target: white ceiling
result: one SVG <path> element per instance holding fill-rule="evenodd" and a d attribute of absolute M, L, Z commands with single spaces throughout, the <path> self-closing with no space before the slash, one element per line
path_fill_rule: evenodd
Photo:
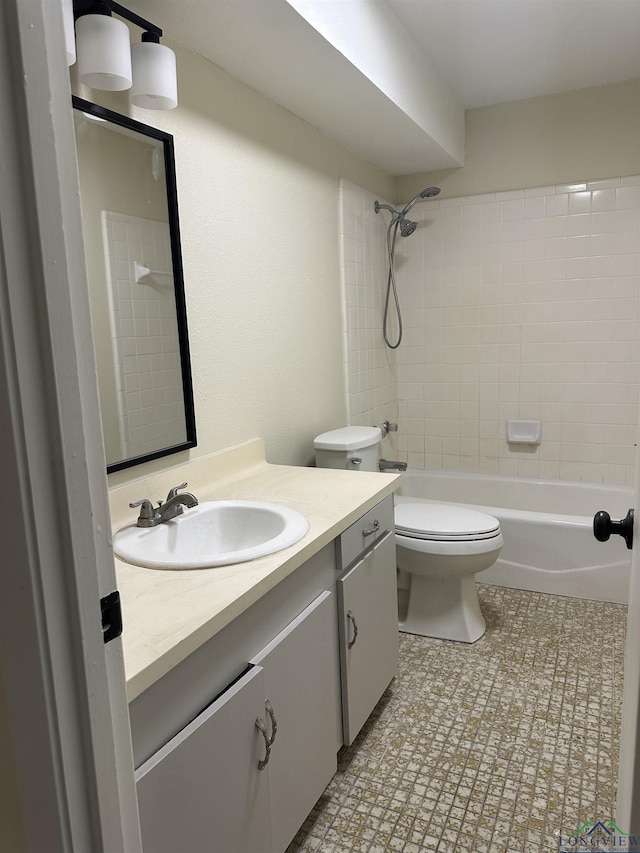
<path fill-rule="evenodd" d="M 640 0 L 131 0 L 131 7 L 163 28 L 167 35 L 200 54 L 302 118 L 361 157 L 396 175 L 451 167 L 460 162 L 452 140 L 458 134 L 458 151 L 463 144 L 463 109 L 640 78 Z M 314 9 L 348 30 L 355 53 L 313 27 Z M 367 7 L 378 31 L 355 27 L 350 12 Z M 389 71 L 392 87 L 382 85 L 371 70 L 380 55 L 379 69 Z M 449 135 L 432 127 L 444 102 L 450 104 L 450 116 L 438 116 Z M 308 21 L 292 7 L 312 9 Z"/>
<path fill-rule="evenodd" d="M 385 0 L 460 98 L 466 108 L 475 107 L 640 78 L 640 0 Z"/>

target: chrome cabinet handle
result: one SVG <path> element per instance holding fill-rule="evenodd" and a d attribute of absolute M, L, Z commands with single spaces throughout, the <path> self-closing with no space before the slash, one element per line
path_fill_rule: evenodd
<path fill-rule="evenodd" d="M 265 758 L 258 761 L 258 769 L 263 770 L 269 762 L 271 749 L 271 743 L 268 734 L 266 725 L 262 718 L 258 717 L 255 722 L 255 725 L 262 734 L 265 742 Z"/>
<path fill-rule="evenodd" d="M 380 523 L 377 519 L 373 521 L 372 526 L 364 528 L 362 532 L 364 537 L 369 536 L 377 532 L 380 528 Z"/>
<path fill-rule="evenodd" d="M 353 627 L 353 639 L 347 642 L 348 648 L 351 649 L 355 645 L 358 634 L 358 627 L 353 613 L 349 610 L 346 615 L 351 622 Z"/>
<path fill-rule="evenodd" d="M 273 706 L 268 698 L 265 702 L 265 708 L 269 716 L 271 724 L 271 735 L 269 739 L 269 747 L 271 747 L 275 740 L 278 728 L 277 723 L 275 716 Z"/>

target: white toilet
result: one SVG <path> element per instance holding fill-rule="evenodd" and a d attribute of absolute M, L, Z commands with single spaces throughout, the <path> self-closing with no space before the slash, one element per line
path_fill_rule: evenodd
<path fill-rule="evenodd" d="M 504 542 L 498 520 L 486 514 L 454 505 L 442 505 L 419 499 L 396 497 L 395 513 L 397 566 L 399 570 L 409 573 L 411 581 L 406 617 L 399 622 L 400 631 L 454 641 L 473 643 L 484 634 L 486 626 L 478 603 L 474 574 L 490 567 L 498 558 Z M 358 427 L 354 426 L 326 432 L 316 438 L 314 444 L 317 466 L 353 470 L 378 471 L 380 431 L 377 427 Z"/>

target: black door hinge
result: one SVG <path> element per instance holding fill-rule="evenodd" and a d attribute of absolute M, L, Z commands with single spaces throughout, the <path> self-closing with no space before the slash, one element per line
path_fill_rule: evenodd
<path fill-rule="evenodd" d="M 118 637 L 122 634 L 122 615 L 119 591 L 116 590 L 100 600 L 103 636 L 105 644 Z"/>

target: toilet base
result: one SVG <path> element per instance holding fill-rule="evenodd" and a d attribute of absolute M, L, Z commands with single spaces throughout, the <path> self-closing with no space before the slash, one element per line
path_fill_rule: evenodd
<path fill-rule="evenodd" d="M 405 620 L 399 623 L 399 631 L 458 642 L 473 643 L 482 637 L 487 627 L 479 606 L 474 575 L 441 579 L 412 574 L 407 614 Z"/>

